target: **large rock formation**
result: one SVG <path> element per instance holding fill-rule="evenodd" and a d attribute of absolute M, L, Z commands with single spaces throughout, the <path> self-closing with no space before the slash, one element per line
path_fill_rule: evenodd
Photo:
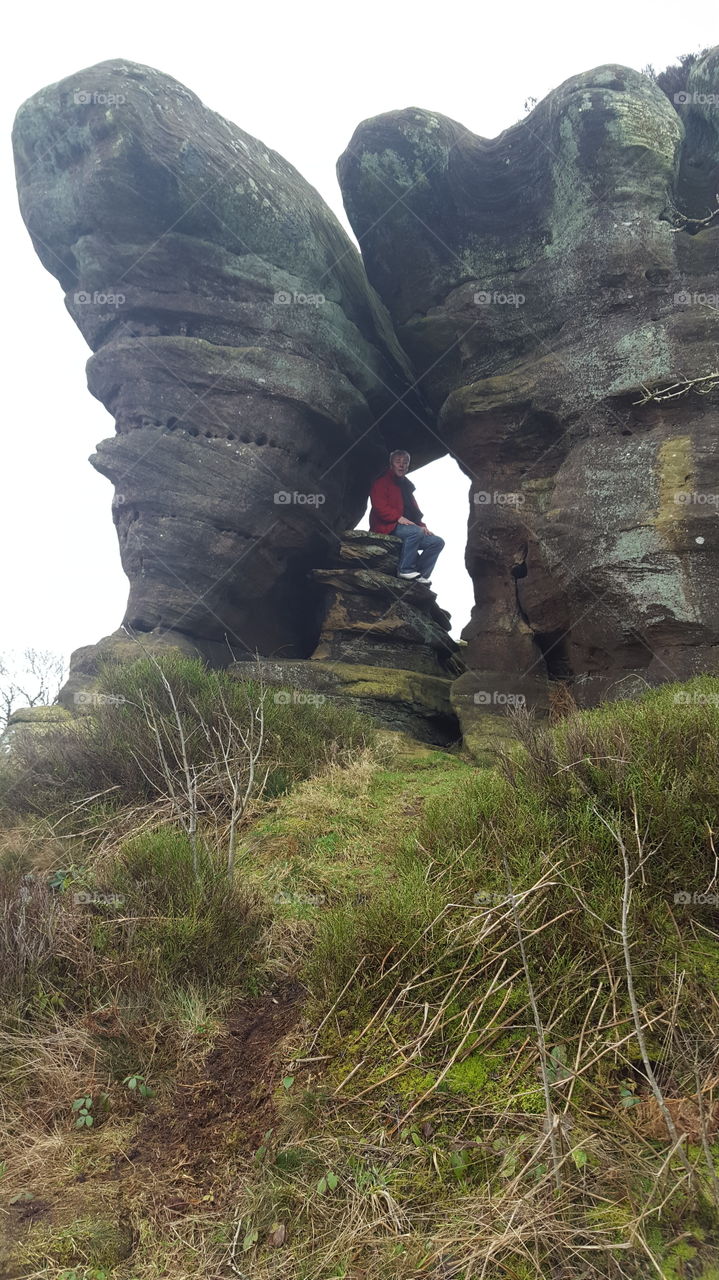
<path fill-rule="evenodd" d="M 66 306 L 94 352 L 88 364 L 89 388 L 115 418 L 116 436 L 99 444 L 91 462 L 114 484 L 113 516 L 130 588 L 125 624 L 167 644 L 186 642 L 218 664 L 254 652 L 305 657 L 316 643 L 319 595 L 307 571 L 324 561 L 334 535 L 361 517 L 370 481 L 386 461 L 387 446 L 403 445 L 425 459 L 442 451 L 423 423 L 425 410 L 384 308 L 368 285 L 357 250 L 317 193 L 284 158 L 208 109 L 184 85 L 148 67 L 110 60 L 36 93 L 17 113 L 14 140 L 21 210 L 39 257 L 66 290 Z M 71 680 L 98 655 L 85 649 L 73 657 Z M 104 642 L 105 652 L 124 643 L 119 632 Z"/>
<path fill-rule="evenodd" d="M 693 66 L 686 92 L 673 104 L 652 80 L 625 67 L 605 66 L 567 80 L 519 123 L 489 142 L 442 115 L 414 109 L 389 113 L 360 124 L 337 168 L 347 211 L 358 238 L 370 281 L 381 295 L 434 413 L 442 440 L 473 481 L 466 562 L 477 596 L 464 654 L 471 671 L 455 685 L 455 702 L 466 722 L 505 710 L 509 700 L 546 704 L 548 678 L 572 679 L 577 697 L 585 703 L 715 667 L 719 634 L 719 422 L 717 403 L 719 316 L 719 198 L 719 48 Z M 663 401 L 646 396 L 683 379 L 704 379 L 696 389 Z"/>
<path fill-rule="evenodd" d="M 607 65 L 567 80 L 520 122 L 489 142 L 441 115 L 413 108 L 362 123 L 337 167 L 345 201 L 366 267 L 318 196 L 282 158 L 205 108 L 185 87 L 150 68 L 103 62 L 36 95 L 19 111 L 15 135 L 21 208 L 39 255 L 67 291 L 68 308 L 95 352 L 88 366 L 90 388 L 116 417 L 117 436 L 102 443 L 91 461 L 115 484 L 114 518 L 131 587 L 126 622 L 154 642 L 190 645 L 218 664 L 253 652 L 288 661 L 344 662 L 358 630 L 371 618 L 376 657 L 386 661 L 400 644 L 423 679 L 449 679 L 435 616 L 382 618 L 375 551 L 345 550 L 355 576 L 321 575 L 337 533 L 356 521 L 387 444 L 408 446 L 415 465 L 450 451 L 473 482 L 466 559 L 477 597 L 464 652 L 470 669 L 454 683 L 454 703 L 470 734 L 491 735 L 508 703 L 547 704 L 549 681 L 570 680 L 580 703 L 630 693 L 643 685 L 715 669 L 719 639 L 717 377 L 719 358 L 719 48 L 692 66 L 686 92 L 672 103 L 653 80 L 627 68 Z M 94 669 L 98 647 L 77 654 L 71 680 Z"/>

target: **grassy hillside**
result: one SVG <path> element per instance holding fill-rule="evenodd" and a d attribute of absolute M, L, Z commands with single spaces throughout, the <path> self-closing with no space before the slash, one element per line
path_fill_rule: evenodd
<path fill-rule="evenodd" d="M 531 1280 L 535 1277 L 663 1277 L 719 1280 L 719 885 L 717 876 L 719 680 L 707 677 L 565 720 L 551 730 L 517 720 L 518 743 L 496 770 L 373 728 L 352 713 L 275 698 L 182 658 L 106 674 L 115 699 L 79 724 L 21 745 L 1 767 L 0 922 L 3 1163 L 0 1167 L 0 1277 L 47 1276 L 75 1280 L 178 1280 L 237 1276 L 265 1280 Z"/>

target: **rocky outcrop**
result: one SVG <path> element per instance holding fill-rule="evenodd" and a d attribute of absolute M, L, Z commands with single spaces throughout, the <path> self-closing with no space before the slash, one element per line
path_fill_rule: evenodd
<path fill-rule="evenodd" d="M 618 65 L 602 67 L 567 80 L 519 123 L 489 142 L 451 119 L 418 109 L 387 113 L 359 126 L 337 167 L 344 200 L 371 281 L 387 305 L 404 349 L 437 417 L 438 434 L 472 481 L 466 562 L 477 602 L 465 634 L 468 671 L 454 691 L 465 725 L 492 724 L 513 700 L 546 708 L 549 680 L 568 679 L 583 704 L 716 667 L 719 638 L 719 414 L 712 372 L 719 370 L 719 216 L 711 218 L 719 200 L 719 60 L 718 48 L 694 65 L 682 100 L 672 104 L 651 79 Z M 700 378 L 696 390 L 661 400 L 663 387 Z"/>
<path fill-rule="evenodd" d="M 312 575 L 323 594 L 320 639 L 309 661 L 262 662 L 260 670 L 268 684 L 282 686 L 277 696 L 298 701 L 329 698 L 357 708 L 385 727 L 404 730 L 421 740 L 446 746 L 459 740 L 459 725 L 452 704 L 452 681 L 464 671 L 457 642 L 450 637 L 451 616 L 437 605 L 435 594 L 425 585 L 396 578 L 401 545 L 399 539 L 360 530 L 345 531 L 329 567 L 315 569 Z M 242 676 L 248 664 L 237 663 L 232 670 Z"/>
<path fill-rule="evenodd" d="M 428 586 L 396 578 L 401 543 L 396 538 L 354 530 L 343 534 L 335 567 L 315 569 L 312 576 L 325 593 L 319 642 L 311 658 L 316 661 L 335 661 L 394 667 L 443 677 L 459 675 L 464 668 L 457 658 L 458 645 L 449 635 L 451 624 L 450 615 L 437 604 L 435 595 Z"/>
<path fill-rule="evenodd" d="M 568 682 L 583 705 L 715 668 L 719 636 L 719 408 L 719 52 L 718 48 L 692 65 L 686 90 L 672 103 L 652 79 L 621 66 L 605 66 L 570 78 L 497 140 L 480 139 L 452 119 L 417 109 L 389 113 L 360 125 L 338 167 L 344 199 L 367 269 L 317 193 L 281 157 L 207 109 L 183 86 L 154 70 L 120 62 L 103 63 L 38 93 L 19 111 L 14 135 L 22 212 L 39 255 L 67 291 L 66 304 L 95 353 L 88 364 L 89 385 L 116 418 L 116 437 L 99 445 L 92 463 L 116 485 L 113 512 L 131 590 L 125 622 L 154 644 L 185 644 L 217 665 L 258 652 L 275 661 L 414 672 L 416 679 L 447 681 L 454 671 L 440 612 L 404 595 L 387 615 L 382 547 L 344 539 L 340 564 L 330 563 L 338 535 L 358 519 L 388 444 L 411 449 L 414 466 L 450 451 L 472 481 L 466 561 L 477 599 L 452 701 L 474 743 L 493 737 L 508 705 L 548 706 L 551 682 Z M 74 654 L 71 681 L 94 665 L 98 654 Z M 110 652 L 124 643 L 118 633 L 101 643 Z"/>
<path fill-rule="evenodd" d="M 315 642 L 319 596 L 307 571 L 324 561 L 337 533 L 361 517 L 370 481 L 386 463 L 387 446 L 404 445 L 421 458 L 441 452 L 425 427 L 425 409 L 383 306 L 367 283 L 358 252 L 315 190 L 282 157 L 202 105 L 185 86 L 149 67 L 109 60 L 36 93 L 17 113 L 14 136 L 20 207 L 37 253 L 65 290 L 66 306 L 94 353 L 87 366 L 89 388 L 115 418 L 116 435 L 100 443 L 90 462 L 114 484 L 113 515 L 130 592 L 124 623 L 169 645 L 186 636 L 213 662 L 227 662 L 233 652 L 307 656 Z"/>
<path fill-rule="evenodd" d="M 39 705 L 32 707 L 21 707 L 11 713 L 4 729 L 0 734 L 0 754 L 8 754 L 19 737 L 30 736 L 35 738 L 55 729 L 63 724 L 71 722 L 73 717 L 69 711 L 60 705 Z"/>

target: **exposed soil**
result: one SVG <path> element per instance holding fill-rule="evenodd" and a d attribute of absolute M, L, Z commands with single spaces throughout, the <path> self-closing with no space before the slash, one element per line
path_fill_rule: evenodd
<path fill-rule="evenodd" d="M 228 1157 L 246 1158 L 255 1153 L 263 1137 L 276 1121 L 276 1092 L 280 1082 L 279 1047 L 300 1018 L 304 991 L 299 983 L 288 983 L 258 998 L 245 1000 L 230 1013 L 225 1029 L 205 1061 L 200 1079 L 176 1085 L 172 1102 L 151 1107 L 128 1157 L 133 1167 L 132 1175 L 123 1159 L 130 1180 L 148 1187 L 148 1173 L 156 1192 L 160 1192 L 166 1208 L 180 1214 L 210 1198 L 217 1205 L 228 1190 L 227 1181 Z M 218 1164 L 222 1172 L 222 1185 L 218 1185 L 214 1173 Z"/>
<path fill-rule="evenodd" d="M 258 1149 L 264 1135 L 276 1123 L 276 1097 L 281 1071 L 281 1043 L 300 1018 L 305 992 L 299 983 L 290 982 L 255 999 L 243 1000 L 229 1015 L 225 1027 L 201 1069 L 202 1078 L 176 1085 L 172 1100 L 147 1103 L 144 1119 L 131 1150 L 115 1159 L 114 1168 L 89 1176 L 78 1174 L 75 1189 L 65 1188 L 57 1203 L 47 1200 L 16 1201 L 4 1215 L 0 1264 L 0 1280 L 18 1280 L 28 1269 L 12 1266 L 12 1251 L 35 1220 L 66 1221 L 102 1204 L 103 1216 L 122 1221 L 130 1201 L 141 1216 L 161 1216 L 218 1210 L 233 1194 L 231 1167 L 236 1158 L 239 1166 Z M 103 1185 L 110 1195 L 73 1205 L 73 1192 L 84 1195 L 83 1183 L 89 1192 Z"/>

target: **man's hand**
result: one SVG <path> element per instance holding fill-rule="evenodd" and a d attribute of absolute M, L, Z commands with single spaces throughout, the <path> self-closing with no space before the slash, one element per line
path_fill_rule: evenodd
<path fill-rule="evenodd" d="M 424 524 L 420 525 L 420 526 L 425 533 L 431 536 L 434 536 L 429 528 Z"/>
<path fill-rule="evenodd" d="M 403 525 L 414 525 L 414 522 L 402 516 L 398 519 L 397 523 Z"/>

